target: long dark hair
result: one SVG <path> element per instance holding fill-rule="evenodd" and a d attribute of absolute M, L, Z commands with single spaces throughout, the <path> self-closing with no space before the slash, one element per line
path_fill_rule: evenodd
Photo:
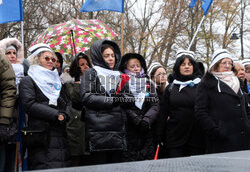
<path fill-rule="evenodd" d="M 92 65 L 90 61 L 88 56 L 85 54 L 81 52 L 77 54 L 76 57 L 71 64 L 69 73 L 71 77 L 75 78 L 75 77 L 79 75 L 79 70 L 77 69 L 79 66 L 79 59 L 83 58 L 84 59 L 87 61 L 90 68 L 92 67 Z"/>

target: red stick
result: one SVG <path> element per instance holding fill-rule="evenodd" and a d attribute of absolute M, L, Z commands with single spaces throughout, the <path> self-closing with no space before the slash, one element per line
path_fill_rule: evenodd
<path fill-rule="evenodd" d="M 126 74 L 122 74 L 121 77 L 121 81 L 119 86 L 116 92 L 116 94 L 119 94 L 122 89 L 122 88 L 130 79 L 130 77 Z"/>
<path fill-rule="evenodd" d="M 158 159 L 159 147 L 159 143 L 157 146 L 156 152 L 154 158 L 154 160 L 157 160 Z"/>

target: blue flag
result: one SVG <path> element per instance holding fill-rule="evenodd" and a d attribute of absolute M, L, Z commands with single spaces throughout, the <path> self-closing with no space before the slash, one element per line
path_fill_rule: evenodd
<path fill-rule="evenodd" d="M 86 0 L 86 1 L 83 5 L 80 11 L 83 12 L 87 12 L 100 11 L 105 10 L 110 11 L 114 11 L 124 13 L 124 0 Z"/>
<path fill-rule="evenodd" d="M 201 6 L 204 12 L 204 15 L 206 15 L 213 1 L 214 0 L 201 0 L 203 1 L 202 6 Z"/>
<path fill-rule="evenodd" d="M 195 5 L 197 1 L 198 0 L 191 0 L 190 4 L 189 5 L 190 8 L 193 8 Z"/>
<path fill-rule="evenodd" d="M 0 24 L 5 23 L 12 22 L 23 21 L 23 13 L 22 4 L 22 0 L 0 0 Z"/>

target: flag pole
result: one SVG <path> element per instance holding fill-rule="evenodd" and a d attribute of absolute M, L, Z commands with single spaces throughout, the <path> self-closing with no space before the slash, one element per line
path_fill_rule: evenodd
<path fill-rule="evenodd" d="M 195 33 L 191 41 L 187 50 L 191 50 L 190 49 L 194 41 L 195 37 L 196 37 L 199 30 L 206 16 L 204 15 Z"/>
<path fill-rule="evenodd" d="M 21 21 L 21 35 L 22 45 L 24 49 L 24 39 L 23 26 L 23 21 Z M 23 53 L 24 53 L 24 52 L 23 51 Z M 24 57 L 24 54 L 23 55 Z"/>
<path fill-rule="evenodd" d="M 124 53 L 124 48 L 123 44 L 124 40 L 123 42 L 124 38 L 124 32 L 123 34 L 124 30 L 124 13 L 122 13 L 122 20 L 121 33 L 121 54 L 123 57 Z"/>

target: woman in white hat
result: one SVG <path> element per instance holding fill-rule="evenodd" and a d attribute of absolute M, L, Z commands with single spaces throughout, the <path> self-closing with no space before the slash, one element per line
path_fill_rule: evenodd
<path fill-rule="evenodd" d="M 246 100 L 244 94 L 240 88 L 240 83 L 238 79 L 232 71 L 233 67 L 233 60 L 231 54 L 225 49 L 220 49 L 213 54 L 213 57 L 207 73 L 205 75 L 198 88 L 195 109 L 195 113 L 198 120 L 202 128 L 204 129 L 206 137 L 206 153 L 213 153 L 233 151 L 246 150 L 250 148 L 250 131 L 248 119 L 248 109 Z"/>
<path fill-rule="evenodd" d="M 24 130 L 24 142 L 28 148 L 28 152 L 29 170 L 56 168 L 66 167 L 70 165 L 70 156 L 67 144 L 66 131 L 66 123 L 69 119 L 68 100 L 65 92 L 62 86 L 58 72 L 54 67 L 56 61 L 55 54 L 47 44 L 38 44 L 28 48 L 31 54 L 28 58 L 31 66 L 28 71 L 28 75 L 20 81 L 20 97 L 22 101 L 25 112 L 28 114 L 28 126 L 26 130 Z"/>
<path fill-rule="evenodd" d="M 196 96 L 197 86 L 201 79 L 200 72 L 198 65 L 194 58 L 194 52 L 182 50 L 177 52 L 176 56 L 176 60 L 174 65 L 172 75 L 174 81 L 170 82 L 166 88 L 161 100 L 161 112 L 159 116 L 159 122 L 157 126 L 157 137 L 158 143 L 164 142 L 164 144 L 160 150 L 166 150 L 166 152 L 162 151 L 161 153 L 163 158 L 172 158 L 195 155 L 199 155 L 204 153 L 204 142 L 203 135 L 196 119 L 195 118 L 194 109 Z"/>
<path fill-rule="evenodd" d="M 157 94 L 160 99 L 163 94 L 165 90 L 167 81 L 167 76 L 166 69 L 158 62 L 154 62 L 149 66 L 148 70 L 148 74 L 151 80 L 153 80 L 156 85 Z"/>

